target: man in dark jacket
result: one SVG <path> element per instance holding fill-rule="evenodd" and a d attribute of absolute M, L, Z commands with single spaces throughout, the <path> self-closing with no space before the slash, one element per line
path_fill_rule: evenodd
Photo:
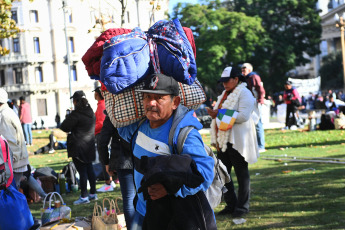
<path fill-rule="evenodd" d="M 265 138 L 263 125 L 261 117 L 261 113 L 262 107 L 264 103 L 265 91 L 263 84 L 260 77 L 257 73 L 253 72 L 253 66 L 249 63 L 244 63 L 241 68 L 242 69 L 242 73 L 245 77 L 247 82 L 247 87 L 253 94 L 257 101 L 257 107 L 259 112 L 260 118 L 256 126 L 257 139 L 258 141 L 259 152 L 265 152 Z"/>
<path fill-rule="evenodd" d="M 293 128 L 296 127 L 297 129 L 297 120 L 296 116 L 297 108 L 299 105 L 300 107 L 301 99 L 298 92 L 296 88 L 292 86 L 292 82 L 290 81 L 286 81 L 285 86 L 284 84 L 285 89 L 283 97 L 286 104 L 287 105 L 286 110 L 286 120 L 285 125 L 286 125 L 285 129 Z"/>
<path fill-rule="evenodd" d="M 131 154 L 130 144 L 124 140 L 120 137 L 117 130 L 113 125 L 110 120 L 111 119 L 106 115 L 100 134 L 99 133 L 98 151 L 101 163 L 105 165 L 106 170 L 111 177 L 116 170 L 120 182 L 121 186 L 120 186 L 123 199 L 123 207 L 126 223 L 127 229 L 131 229 L 131 225 L 135 212 L 133 201 L 136 193 L 133 178 L 133 166 Z M 111 154 L 109 160 L 109 151 L 108 146 L 111 139 Z"/>
<path fill-rule="evenodd" d="M 80 176 L 80 181 L 81 195 L 79 199 L 73 203 L 76 205 L 88 203 L 92 200 L 97 200 L 96 189 L 96 180 L 92 164 L 95 159 L 95 137 L 94 133 L 95 127 L 95 116 L 93 111 L 89 104 L 83 91 L 76 91 L 71 98 L 73 98 L 73 102 L 75 109 L 68 115 L 66 115 L 66 119 L 61 123 L 60 129 L 68 133 L 67 140 L 67 145 L 68 157 L 72 157 L 72 159 Z M 90 186 L 90 193 L 88 196 L 87 187 L 87 180 L 89 180 Z"/>

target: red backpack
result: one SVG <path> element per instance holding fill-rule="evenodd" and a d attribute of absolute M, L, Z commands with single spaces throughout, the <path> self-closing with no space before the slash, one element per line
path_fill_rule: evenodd
<path fill-rule="evenodd" d="M 0 158 L 0 190 L 8 188 L 11 184 L 13 180 L 12 158 L 12 153 L 10 150 L 7 142 L 3 136 L 0 136 L 0 143 L 1 147 Z"/>

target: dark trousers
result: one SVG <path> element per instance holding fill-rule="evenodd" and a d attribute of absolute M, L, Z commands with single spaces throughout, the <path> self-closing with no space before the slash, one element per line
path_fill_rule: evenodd
<path fill-rule="evenodd" d="M 286 120 L 285 125 L 289 127 L 291 127 L 293 125 L 297 125 L 297 121 L 295 115 L 296 111 L 296 107 L 292 104 L 287 104 L 286 111 Z M 292 117 L 291 118 L 291 122 L 290 119 L 290 113 Z"/>
<path fill-rule="evenodd" d="M 109 181 L 110 179 L 110 177 L 106 170 L 105 165 L 100 161 L 102 166 L 102 170 L 103 176 L 105 181 Z M 96 153 L 99 157 L 98 148 L 99 138 L 101 137 L 98 133 L 95 137 L 96 143 L 96 151 L 97 149 Z"/>
<path fill-rule="evenodd" d="M 79 174 L 80 178 L 81 197 L 86 198 L 84 197 L 88 197 L 87 186 L 87 180 L 89 180 L 90 186 L 90 194 L 95 194 L 96 192 L 96 178 L 93 169 L 92 163 L 85 163 L 81 161 L 74 157 L 72 157 L 73 162 Z"/>
<path fill-rule="evenodd" d="M 227 168 L 229 175 L 231 175 L 232 166 L 234 168 L 238 183 L 238 192 L 236 197 L 235 188 L 233 182 L 233 180 L 225 185 L 228 190 L 224 195 L 224 199 L 226 203 L 228 208 L 232 210 L 237 210 L 241 212 L 249 212 L 250 184 L 250 178 L 248 168 L 248 164 L 245 160 L 243 156 L 236 150 L 232 148 L 232 144 L 228 143 L 227 150 L 224 152 L 219 152 L 218 157 L 224 164 Z"/>

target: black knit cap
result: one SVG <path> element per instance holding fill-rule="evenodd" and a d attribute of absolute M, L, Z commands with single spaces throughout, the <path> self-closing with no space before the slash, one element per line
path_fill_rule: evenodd
<path fill-rule="evenodd" d="M 85 93 L 81 90 L 79 91 L 75 91 L 72 97 L 69 98 L 72 99 L 72 98 L 75 99 L 86 98 L 86 97 Z"/>
<path fill-rule="evenodd" d="M 163 74 L 153 74 L 145 80 L 145 84 L 143 89 L 141 90 L 136 90 L 137 92 L 141 92 L 157 94 L 171 95 L 178 96 L 179 94 L 179 87 L 178 83 L 174 78 L 167 76 Z"/>

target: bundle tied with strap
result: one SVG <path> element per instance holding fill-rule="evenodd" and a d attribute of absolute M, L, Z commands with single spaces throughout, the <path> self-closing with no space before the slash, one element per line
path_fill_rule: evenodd
<path fill-rule="evenodd" d="M 200 83 L 196 78 L 197 70 L 195 58 L 196 56 L 196 49 L 193 34 L 190 28 L 182 27 L 178 19 L 171 21 L 163 20 L 156 23 L 145 33 L 138 28 L 132 30 L 124 29 L 111 29 L 104 32 L 96 41 L 85 54 L 82 59 L 91 78 L 100 80 L 102 85 L 102 89 L 107 112 L 111 121 L 116 128 L 123 127 L 136 122 L 144 117 L 144 111 L 142 103 L 142 94 L 135 91 L 142 88 L 144 79 L 154 73 L 161 73 L 174 78 L 179 82 L 180 90 L 181 104 L 191 109 L 196 109 L 207 100 L 206 95 Z M 116 36 L 111 37 L 114 33 Z M 100 52 L 101 47 L 103 52 Z"/>

